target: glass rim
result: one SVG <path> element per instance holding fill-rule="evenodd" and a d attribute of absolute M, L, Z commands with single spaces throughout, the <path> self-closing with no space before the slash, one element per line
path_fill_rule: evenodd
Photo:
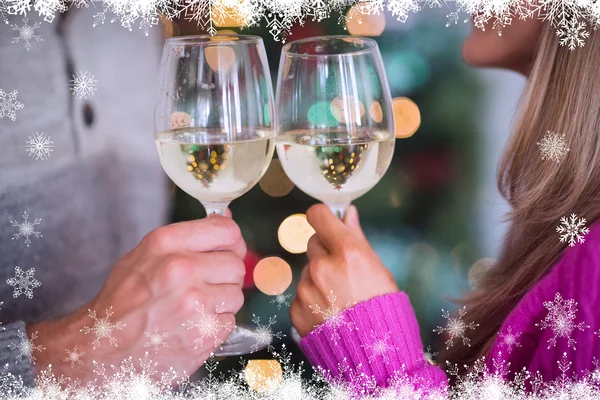
<path fill-rule="evenodd" d="M 221 43 L 231 44 L 262 43 L 263 41 L 262 37 L 255 35 L 251 35 L 229 33 L 225 34 L 211 35 L 209 34 L 195 35 L 175 36 L 167 39 L 165 44 L 190 45 L 217 45 Z M 212 39 L 217 38 L 219 39 Z"/>
<path fill-rule="evenodd" d="M 319 58 L 342 57 L 350 57 L 369 53 L 379 48 L 378 47 L 377 42 L 373 39 L 364 37 L 347 35 L 323 35 L 298 40 L 290 42 L 283 46 L 282 53 L 292 57 L 311 58 Z M 323 41 L 325 39 L 337 39 L 341 40 L 348 39 L 354 39 L 364 41 L 365 47 L 359 50 L 333 54 L 309 54 L 290 51 L 290 47 L 295 44 Z"/>

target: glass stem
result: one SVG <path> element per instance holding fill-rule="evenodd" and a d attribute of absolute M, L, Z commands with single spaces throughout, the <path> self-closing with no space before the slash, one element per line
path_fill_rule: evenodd
<path fill-rule="evenodd" d="M 214 203 L 210 202 L 212 203 L 202 203 L 203 207 L 204 207 L 208 217 L 212 214 L 215 214 L 219 215 L 224 216 L 227 208 L 230 202 L 224 202 Z"/>
<path fill-rule="evenodd" d="M 350 205 L 350 201 L 345 203 L 327 203 L 327 205 L 330 209 L 338 218 L 343 220 L 345 216 L 347 210 Z"/>

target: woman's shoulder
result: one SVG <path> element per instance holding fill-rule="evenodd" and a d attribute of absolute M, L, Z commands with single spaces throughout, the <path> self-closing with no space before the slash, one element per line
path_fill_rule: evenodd
<path fill-rule="evenodd" d="M 531 301 L 536 302 L 541 309 L 546 311 L 549 304 L 555 302 L 568 302 L 569 306 L 579 314 L 597 318 L 600 323 L 600 317 L 594 317 L 595 313 L 593 310 L 600 308 L 600 220 L 581 232 L 583 241 L 567 247 L 562 256 L 553 267 L 550 273 L 537 284 L 526 297 Z"/>
<path fill-rule="evenodd" d="M 583 226 L 578 228 L 579 240 L 566 248 L 563 255 L 552 270 L 551 274 L 561 278 L 565 278 L 575 275 L 587 275 L 591 273 L 600 277 L 600 221 L 597 221 L 588 229 Z M 591 284 L 600 285 L 600 280 L 597 281 L 589 279 Z"/>

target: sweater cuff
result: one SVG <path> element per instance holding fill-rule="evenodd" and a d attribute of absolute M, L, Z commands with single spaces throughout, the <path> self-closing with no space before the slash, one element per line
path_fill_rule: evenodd
<path fill-rule="evenodd" d="M 32 387 L 35 385 L 33 368 L 31 356 L 21 351 L 21 343 L 27 339 L 26 324 L 21 321 L 17 321 L 4 326 L 0 326 L 0 376 L 8 376 L 7 384 L 10 386 L 7 388 L 17 394 L 24 387 Z"/>
<path fill-rule="evenodd" d="M 445 386 L 446 380 L 444 372 L 428 363 L 424 354 L 417 320 L 407 295 L 403 292 L 397 292 L 376 297 L 347 309 L 318 326 L 300 341 L 300 347 L 311 364 L 331 379 L 342 380 L 354 385 L 356 376 L 365 376 L 374 378 L 378 387 L 387 387 L 390 383 L 390 379 L 396 377 L 413 377 L 420 382 L 414 383 L 421 388 L 435 386 Z"/>

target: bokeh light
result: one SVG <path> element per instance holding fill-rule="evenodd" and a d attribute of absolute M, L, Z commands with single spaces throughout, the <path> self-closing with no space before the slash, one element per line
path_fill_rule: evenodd
<path fill-rule="evenodd" d="M 209 46 L 204 49 L 206 60 L 211 69 L 216 72 L 226 73 L 232 68 L 236 61 L 235 51 L 229 46 L 222 46 L 216 45 L 214 46 Z"/>
<path fill-rule="evenodd" d="M 410 93 L 420 88 L 427 83 L 430 77 L 430 67 L 425 57 L 421 54 L 416 52 L 404 50 L 398 50 L 389 53 L 384 58 L 384 62 L 386 67 L 389 85 L 393 92 Z"/>
<path fill-rule="evenodd" d="M 281 294 L 287 290 L 292 281 L 292 273 L 290 265 L 284 260 L 278 257 L 268 257 L 259 261 L 254 268 L 253 275 L 255 286 L 262 292 L 268 295 L 273 296 Z"/>
<path fill-rule="evenodd" d="M 474 262 L 469 270 L 468 275 L 468 279 L 469 285 L 472 289 L 476 289 L 481 279 L 485 274 L 489 268 L 493 266 L 497 261 L 495 258 L 482 258 Z"/>
<path fill-rule="evenodd" d="M 380 123 L 383 119 L 383 113 L 381 105 L 378 101 L 374 101 L 370 106 L 369 109 L 369 113 L 371 117 L 376 123 Z"/>
<path fill-rule="evenodd" d="M 418 106 L 411 100 L 407 98 L 402 97 L 398 98 L 394 98 L 392 103 L 393 107 L 395 123 L 395 132 L 397 138 L 407 138 L 412 136 L 416 132 L 419 127 L 421 122 L 421 118 Z"/>
<path fill-rule="evenodd" d="M 384 31 L 386 24 L 385 13 L 373 14 L 362 12 L 367 8 L 359 2 L 351 7 L 346 14 L 346 23 L 348 32 L 352 35 L 357 36 L 380 36 Z"/>
<path fill-rule="evenodd" d="M 250 387 L 257 392 L 264 393 L 272 392 L 283 381 L 283 373 L 281 365 L 277 360 L 270 359 L 270 360 L 253 359 L 248 361 L 244 370 L 244 378 L 249 387 Z"/>
<path fill-rule="evenodd" d="M 235 41 L 239 40 L 237 37 L 228 35 L 237 35 L 237 32 L 234 31 L 229 29 L 224 29 L 216 32 L 216 34 L 210 37 L 210 41 L 219 42 L 231 41 Z M 229 36 L 224 36 L 227 35 Z"/>
<path fill-rule="evenodd" d="M 394 208 L 400 207 L 400 206 L 402 203 L 399 191 L 395 190 L 394 190 L 390 193 L 389 197 L 390 205 L 393 209 Z"/>
<path fill-rule="evenodd" d="M 330 105 L 330 111 L 335 119 L 342 123 L 360 123 L 360 119 L 365 115 L 365 107 L 355 96 L 346 96 L 342 98 L 340 96 L 333 99 Z"/>
<path fill-rule="evenodd" d="M 333 116 L 329 102 L 317 102 L 310 107 L 307 114 L 307 118 L 309 123 L 314 126 L 324 127 L 332 127 L 338 125 L 338 120 Z"/>
<path fill-rule="evenodd" d="M 167 39 L 173 37 L 175 32 L 174 25 L 173 21 L 160 14 L 159 19 L 160 21 L 163 25 L 163 30 L 164 38 Z"/>
<path fill-rule="evenodd" d="M 185 127 L 189 127 L 191 123 L 191 117 L 188 113 L 179 111 L 175 112 L 173 112 L 170 117 L 170 129 L 176 129 Z"/>
<path fill-rule="evenodd" d="M 259 183 L 260 188 L 268 195 L 272 197 L 282 197 L 290 193 L 290 192 L 295 186 L 293 182 L 288 177 L 284 171 L 279 160 L 273 158 L 266 172 Z"/>
<path fill-rule="evenodd" d="M 241 2 L 237 0 L 217 0 L 211 7 L 211 17 L 215 26 L 220 27 L 241 27 L 244 23 L 245 18 L 242 12 L 243 8 Z"/>
<path fill-rule="evenodd" d="M 286 218 L 279 227 L 278 232 L 278 239 L 281 246 L 290 253 L 299 254 L 306 252 L 309 239 L 316 232 L 308 222 L 305 214 L 295 214 Z"/>

